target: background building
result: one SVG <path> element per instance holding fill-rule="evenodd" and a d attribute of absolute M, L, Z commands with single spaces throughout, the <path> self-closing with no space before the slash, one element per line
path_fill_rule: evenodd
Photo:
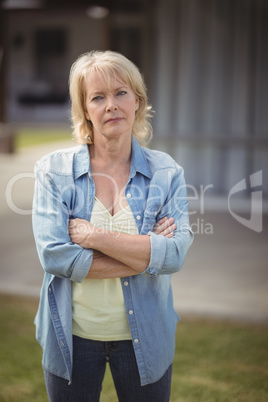
<path fill-rule="evenodd" d="M 1 76 L 2 87 L 1 102 L 1 120 L 14 125 L 41 124 L 69 125 L 68 75 L 72 63 L 80 54 L 93 49 L 110 49 L 120 51 L 136 63 L 143 72 L 148 86 L 150 101 L 155 111 L 154 124 L 155 137 L 152 146 L 167 151 L 184 167 L 187 174 L 187 182 L 196 187 L 209 185 L 211 194 L 227 194 L 234 184 L 258 170 L 267 171 L 268 165 L 268 6 L 267 0 L 129 0 L 93 1 L 29 0 L 1 0 L 2 57 Z M 263 175 L 263 194 L 268 195 L 268 182 Z"/>
<path fill-rule="evenodd" d="M 0 124 L 0 152 L 3 126 L 9 131 L 19 132 L 20 128 L 36 127 L 36 136 L 46 126 L 55 132 L 58 127 L 70 128 L 68 88 L 68 74 L 73 61 L 82 53 L 95 49 L 110 49 L 120 51 L 136 63 L 143 71 L 148 88 L 150 101 L 155 111 L 153 147 L 169 152 L 184 168 L 189 189 L 191 226 L 196 236 L 182 272 L 172 277 L 175 308 L 180 313 L 252 321 L 267 322 L 268 301 L 267 296 L 268 182 L 267 177 L 268 147 L 268 4 L 266 0 L 94 0 L 49 0 L 0 0 Z M 43 274 L 36 252 L 32 232 L 31 215 L 34 180 L 33 168 L 36 160 L 59 147 L 69 146 L 73 143 L 67 139 L 67 143 L 53 143 L 24 148 L 14 154 L 0 155 L 0 222 L 2 230 L 0 237 L 0 292 L 39 295 Z M 257 190 L 250 193 L 253 173 Z M 231 209 L 228 202 L 231 193 Z"/>

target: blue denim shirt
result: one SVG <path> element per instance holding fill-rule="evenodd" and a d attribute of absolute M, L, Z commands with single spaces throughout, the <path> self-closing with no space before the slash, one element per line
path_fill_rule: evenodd
<path fill-rule="evenodd" d="M 174 359 L 176 325 L 179 318 L 173 307 L 173 301 L 171 285 L 171 275 L 181 269 L 187 252 L 193 240 L 193 235 L 189 224 L 187 195 L 183 170 L 170 156 L 162 152 L 141 147 L 133 135 L 130 174 L 125 191 L 125 195 L 133 213 L 140 234 L 149 234 L 151 243 L 151 256 L 148 268 L 140 275 L 121 278 L 123 293 L 127 312 L 131 310 L 135 313 L 127 315 L 142 386 L 159 380 Z M 87 275 L 91 265 L 93 251 L 72 243 L 68 233 L 68 223 L 70 218 L 80 218 L 90 220 L 95 192 L 94 182 L 91 175 L 90 160 L 87 144 L 54 152 L 42 158 L 35 166 L 36 181 L 33 205 L 33 228 L 38 254 L 45 273 L 41 291 L 39 308 L 35 319 L 37 339 L 43 349 L 43 358 L 42 363 L 45 369 L 56 375 L 71 381 L 72 375 L 72 306 L 71 281 L 80 283 Z M 174 237 L 169 238 L 151 232 L 156 222 L 164 216 L 173 217 L 177 225 Z"/>

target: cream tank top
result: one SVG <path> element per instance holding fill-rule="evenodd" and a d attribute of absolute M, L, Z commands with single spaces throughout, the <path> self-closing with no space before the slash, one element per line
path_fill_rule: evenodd
<path fill-rule="evenodd" d="M 92 340 L 108 341 L 131 340 L 131 335 L 128 323 L 120 277 L 111 279 L 85 279 L 80 283 L 72 283 L 72 317 L 73 335 Z M 129 205 L 112 216 L 100 201 L 95 197 L 91 218 L 91 222 L 94 226 L 118 232 L 133 234 L 138 234 L 137 226 Z"/>

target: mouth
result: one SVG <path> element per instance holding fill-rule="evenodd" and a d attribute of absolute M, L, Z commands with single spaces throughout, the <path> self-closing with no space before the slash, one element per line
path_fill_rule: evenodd
<path fill-rule="evenodd" d="M 118 118 L 120 117 L 116 118 L 113 118 L 106 121 L 105 123 L 117 123 L 123 120 L 123 118 Z"/>

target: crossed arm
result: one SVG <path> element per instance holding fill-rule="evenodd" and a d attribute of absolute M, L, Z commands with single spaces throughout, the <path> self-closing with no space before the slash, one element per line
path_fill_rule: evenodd
<path fill-rule="evenodd" d="M 93 260 L 87 278 L 96 279 L 112 278 L 137 275 L 145 270 L 149 266 L 151 249 L 150 238 L 148 235 L 133 235 L 105 230 L 101 230 L 94 226 L 88 221 L 81 219 L 72 219 L 69 224 L 69 234 L 72 242 L 86 249 L 93 249 Z M 164 217 L 154 226 L 153 231 L 155 234 L 164 236 L 170 238 L 174 236 L 174 232 L 176 225 L 173 218 Z"/>

